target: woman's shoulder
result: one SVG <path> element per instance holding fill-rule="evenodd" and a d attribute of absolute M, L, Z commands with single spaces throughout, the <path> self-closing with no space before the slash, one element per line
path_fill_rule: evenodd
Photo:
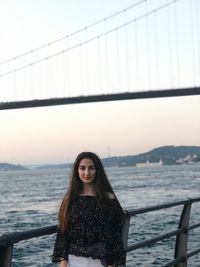
<path fill-rule="evenodd" d="M 107 195 L 105 196 L 112 200 L 116 199 L 114 194 L 110 192 L 106 192 L 105 194 Z"/>
<path fill-rule="evenodd" d="M 106 202 L 109 207 L 109 208 L 114 209 L 118 209 L 120 206 L 119 202 L 114 193 L 110 192 L 106 192 Z"/>

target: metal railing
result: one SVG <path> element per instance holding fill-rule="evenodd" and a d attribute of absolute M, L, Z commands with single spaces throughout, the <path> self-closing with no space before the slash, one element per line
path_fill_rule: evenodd
<path fill-rule="evenodd" d="M 157 243 L 159 241 L 161 241 L 173 236 L 176 236 L 176 241 L 174 249 L 174 258 L 161 267 L 168 267 L 172 266 L 177 267 L 187 267 L 188 258 L 192 257 L 200 252 L 200 247 L 193 251 L 188 252 L 188 237 L 189 231 L 194 229 L 200 227 L 200 222 L 191 225 L 189 224 L 192 204 L 196 202 L 200 202 L 200 197 L 191 199 L 158 205 L 153 206 L 149 207 L 130 210 L 125 212 L 125 221 L 123 227 L 122 235 L 123 237 L 124 247 L 127 253 L 134 250 Z M 149 239 L 143 240 L 145 241 L 135 243 L 128 246 L 128 241 L 130 221 L 131 217 L 141 214 L 170 208 L 179 206 L 183 206 L 182 213 L 181 211 L 178 227 L 172 231 L 167 232 Z M 54 225 L 47 227 L 40 228 L 33 230 L 20 232 L 8 233 L 0 236 L 0 267 L 10 267 L 12 263 L 12 255 L 14 244 L 15 244 L 23 240 L 31 239 L 31 238 L 54 234 L 58 226 Z"/>
<path fill-rule="evenodd" d="M 129 217 L 125 220 L 129 221 L 126 225 L 130 224 L 130 218 L 139 214 L 143 214 L 149 212 L 166 209 L 172 207 L 183 206 L 182 213 L 181 211 L 179 222 L 177 229 L 165 233 L 143 241 L 131 245 L 126 247 L 126 253 L 146 246 L 151 245 L 164 240 L 171 237 L 176 236 L 176 241 L 174 251 L 174 259 L 173 259 L 160 267 L 168 267 L 172 266 L 177 267 L 187 267 L 188 258 L 192 257 L 200 252 L 200 247 L 193 251 L 188 252 L 188 237 L 189 231 L 194 229 L 200 227 L 200 222 L 191 225 L 189 224 L 192 204 L 195 202 L 200 202 L 200 198 L 196 198 L 192 199 L 188 199 L 186 200 L 159 205 L 138 209 L 128 211 Z"/>

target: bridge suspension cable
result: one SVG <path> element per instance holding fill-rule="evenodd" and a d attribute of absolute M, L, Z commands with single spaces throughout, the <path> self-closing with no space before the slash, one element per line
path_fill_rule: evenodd
<path fill-rule="evenodd" d="M 93 41 L 97 40 L 102 37 L 127 26 L 142 19 L 155 13 L 165 8 L 179 0 L 173 0 L 157 8 L 143 14 L 127 22 L 117 26 L 113 28 L 112 29 L 102 33 L 82 42 L 74 45 L 74 46 L 64 49 L 48 56 L 39 59 L 28 64 L 22 66 L 0 74 L 0 77 L 2 77 L 9 74 L 18 72 L 19 71 L 32 66 L 48 60 L 55 57 L 79 47 L 89 43 Z M 49 43 L 49 44 L 34 50 L 32 50 L 20 56 L 15 57 L 5 62 L 7 62 L 15 60 L 28 54 L 30 54 L 41 49 L 42 48 L 49 46 L 49 45 L 58 42 L 56 41 Z M 71 36 L 89 28 L 93 27 L 101 22 L 105 21 L 105 19 L 98 22 L 99 23 L 95 23 L 91 26 L 85 28 L 71 34 Z M 121 13 L 127 10 L 128 9 L 124 9 Z M 63 41 L 64 38 L 59 39 Z M 143 1 L 139 1 L 142 2 L 147 1 L 145 0 Z M 119 12 L 116 14 L 120 14 Z"/>
<path fill-rule="evenodd" d="M 14 57 L 1 61 L 0 64 L 4 64 L 9 62 L 14 61 L 20 58 L 38 51 L 40 50 L 48 47 L 59 42 L 69 38 L 73 36 L 91 28 L 95 26 L 111 19 L 133 8 L 147 1 L 148 0 L 141 0 L 136 3 L 133 4 L 128 7 L 113 14 L 109 16 L 95 22 L 85 27 L 71 33 L 63 37 L 61 37 L 55 40 L 41 46 L 23 53 Z"/>

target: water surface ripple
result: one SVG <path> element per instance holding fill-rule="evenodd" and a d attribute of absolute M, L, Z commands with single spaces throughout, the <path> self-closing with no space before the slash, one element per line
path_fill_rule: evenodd
<path fill-rule="evenodd" d="M 21 231 L 52 225 L 57 223 L 57 213 L 62 198 L 68 186 L 68 178 L 70 170 L 57 169 L 59 170 L 37 170 L 0 172 L 0 235 L 6 232 Z M 199 191 L 200 181 L 200 165 L 191 165 L 187 166 L 164 166 L 157 168 L 136 168 L 132 167 L 112 168 L 106 170 L 112 185 L 124 209 L 130 209 L 149 206 L 189 198 L 200 197 Z M 176 208 L 168 209 L 136 216 L 131 219 L 131 225 L 129 233 L 129 243 L 141 241 L 146 238 L 150 238 L 161 233 L 161 231 L 167 232 L 177 227 L 181 210 L 181 206 Z M 52 267 L 57 265 L 51 263 L 51 257 L 55 236 L 53 235 L 23 241 L 15 245 L 12 266 L 17 267 L 29 266 L 36 267 Z M 171 238 L 153 245 L 127 254 L 127 267 L 143 267 L 160 266 L 173 258 L 173 253 L 175 238 Z M 200 246 L 200 230 L 196 229 L 189 236 L 189 249 L 192 250 Z M 191 222 L 195 223 L 200 221 L 200 204 L 197 203 L 193 206 Z M 189 267 L 196 267 L 200 266 L 200 254 L 189 260 Z"/>

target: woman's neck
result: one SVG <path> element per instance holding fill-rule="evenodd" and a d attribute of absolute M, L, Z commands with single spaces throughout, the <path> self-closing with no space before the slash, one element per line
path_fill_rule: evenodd
<path fill-rule="evenodd" d="M 88 195 L 95 196 L 94 186 L 90 184 L 83 184 L 83 188 L 80 194 L 81 195 Z"/>

